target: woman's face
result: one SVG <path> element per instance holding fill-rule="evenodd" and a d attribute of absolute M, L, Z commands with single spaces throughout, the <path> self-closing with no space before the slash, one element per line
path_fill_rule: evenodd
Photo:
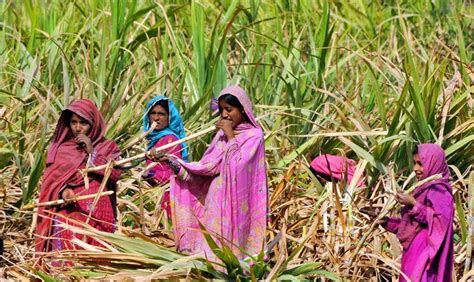
<path fill-rule="evenodd" d="M 414 168 L 413 169 L 416 174 L 416 176 L 418 180 L 422 180 L 423 178 L 423 166 L 421 162 L 420 158 L 418 154 L 414 154 L 413 157 L 414 164 Z"/>
<path fill-rule="evenodd" d="M 244 121 L 244 116 L 242 112 L 243 110 L 236 107 L 234 107 L 223 100 L 219 100 L 219 107 L 221 118 L 224 119 L 232 121 L 232 128 L 236 129 L 237 125 L 238 125 Z"/>
<path fill-rule="evenodd" d="M 75 137 L 81 134 L 88 136 L 91 130 L 91 125 L 88 123 L 89 122 L 80 116 L 74 113 L 72 113 L 72 114 L 69 125 L 73 134 Z"/>
<path fill-rule="evenodd" d="M 155 121 L 157 123 L 156 130 L 161 130 L 169 126 L 169 115 L 165 109 L 160 105 L 154 105 L 149 112 L 148 116 L 150 121 L 151 122 Z"/>

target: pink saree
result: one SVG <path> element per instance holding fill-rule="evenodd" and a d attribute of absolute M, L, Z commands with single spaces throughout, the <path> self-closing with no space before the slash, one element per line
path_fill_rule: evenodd
<path fill-rule="evenodd" d="M 205 240 L 199 225 L 201 223 L 219 245 L 224 244 L 232 249 L 233 253 L 240 259 L 257 254 L 263 249 L 266 227 L 267 201 L 267 187 L 265 161 L 264 135 L 262 130 L 255 120 L 252 110 L 252 105 L 244 90 L 236 86 L 231 86 L 223 90 L 219 95 L 230 94 L 236 97 L 243 106 L 250 123 L 239 124 L 235 129 L 236 137 L 229 142 L 222 130 L 218 131 L 209 147 L 200 161 L 189 163 L 179 160 L 182 166 L 178 175 L 171 178 L 171 206 L 175 240 L 178 251 L 194 254 L 203 252 L 208 259 L 216 261 L 215 256 Z"/>

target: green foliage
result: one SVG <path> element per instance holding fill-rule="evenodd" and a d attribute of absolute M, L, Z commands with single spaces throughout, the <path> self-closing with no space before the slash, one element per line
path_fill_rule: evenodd
<path fill-rule="evenodd" d="M 122 0 L 96 1 L 25 0 L 0 2 L 0 133 L 0 173 L 23 191 L 22 204 L 29 203 L 35 198 L 45 164 L 46 150 L 61 110 L 75 98 L 88 98 L 95 101 L 106 119 L 108 130 L 107 137 L 116 140 L 122 147 L 141 133 L 142 110 L 146 102 L 156 94 L 170 95 L 183 115 L 188 133 L 199 132 L 215 122 L 209 110 L 209 102 L 226 85 L 238 83 L 249 92 L 258 116 L 267 115 L 260 121 L 265 130 L 270 183 L 274 182 L 289 165 L 301 156 L 309 159 L 320 153 L 344 154 L 351 158 L 368 160 L 369 185 L 388 173 L 387 166 L 392 163 L 396 173 L 407 175 L 411 167 L 411 153 L 415 144 L 421 142 L 439 142 L 445 150 L 450 164 L 465 172 L 473 162 L 472 71 L 474 30 L 472 18 L 474 7 L 462 0 L 450 1 L 296 1 L 276 0 L 182 1 Z M 265 263 L 258 259 L 252 267 L 244 267 L 227 253 L 228 270 L 236 271 L 232 277 L 263 278 L 266 273 Z M 190 141 L 191 159 L 199 159 L 212 136 Z M 310 264 L 280 274 L 292 279 L 300 276 L 299 272 L 317 266 Z M 138 153 L 135 148 L 123 153 L 124 157 Z M 462 207 L 457 201 L 457 210 L 461 219 Z M 447 91 L 451 83 L 456 84 L 452 92 Z M 364 134 L 385 131 L 384 135 Z M 366 132 L 346 136 L 347 132 Z M 466 227 L 464 223 L 462 231 L 464 241 Z M 458 71 L 461 79 L 455 80 Z"/>

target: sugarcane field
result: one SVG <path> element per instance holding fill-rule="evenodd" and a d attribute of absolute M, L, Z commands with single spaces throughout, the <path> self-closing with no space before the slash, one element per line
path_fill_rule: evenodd
<path fill-rule="evenodd" d="M 167 280 L 292 281 L 474 281 L 474 2 L 467 0 L 434 0 L 430 1 L 280 0 L 161 1 L 155 0 L 0 0 L 0 281 L 138 281 Z"/>

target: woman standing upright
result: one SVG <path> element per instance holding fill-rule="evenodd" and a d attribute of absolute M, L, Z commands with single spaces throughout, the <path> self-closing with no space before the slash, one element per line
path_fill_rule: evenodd
<path fill-rule="evenodd" d="M 110 160 L 117 160 L 121 155 L 116 143 L 105 138 L 106 128 L 103 118 L 94 103 L 87 99 L 80 99 L 73 102 L 63 111 L 57 124 L 51 145 L 48 150 L 46 167 L 41 185 L 39 203 L 43 202 L 64 199 L 66 204 L 49 208 L 38 208 L 38 223 L 36 229 L 36 253 L 62 250 L 81 249 L 71 240 L 79 239 L 94 245 L 101 245 L 93 239 L 77 234 L 62 226 L 62 222 L 73 225 L 73 221 L 86 222 L 93 227 L 101 231 L 114 232 L 116 217 L 116 194 L 100 197 L 97 205 L 93 206 L 94 199 L 74 202 L 75 196 L 80 196 L 98 193 L 101 183 L 104 178 L 104 170 L 88 173 L 89 183 L 85 183 L 79 169 L 84 169 L 87 165 L 91 167 L 105 164 Z M 121 173 L 118 169 L 113 168 L 104 191 L 109 190 L 115 191 L 115 185 Z"/>
<path fill-rule="evenodd" d="M 417 146 L 413 155 L 414 163 L 414 171 L 419 181 L 435 174 L 441 174 L 442 178 L 422 185 L 416 188 L 412 195 L 399 192 L 396 196 L 397 201 L 404 205 L 401 212 L 401 218 L 388 217 L 383 220 L 382 226 L 389 231 L 396 234 L 403 248 L 401 271 L 413 281 L 451 281 L 453 268 L 453 221 L 454 213 L 452 188 L 449 182 L 449 172 L 444 151 L 438 144 L 422 144 Z M 404 277 L 400 275 L 400 281 L 406 281 Z"/>
<path fill-rule="evenodd" d="M 266 227 L 267 203 L 267 189 L 265 160 L 264 137 L 263 131 L 256 121 L 252 109 L 251 101 L 243 89 L 237 86 L 230 86 L 221 91 L 218 100 L 219 104 L 220 120 L 215 124 L 219 130 L 199 162 L 188 163 L 178 160 L 172 162 L 178 175 L 171 178 L 171 192 L 172 214 L 175 241 L 179 251 L 190 253 L 204 253 L 208 259 L 215 260 L 215 256 L 203 237 L 199 221 L 219 245 L 224 244 L 231 248 L 235 255 L 240 259 L 257 254 L 261 251 L 264 243 Z"/>
<path fill-rule="evenodd" d="M 185 137 L 184 125 L 179 112 L 171 100 L 164 96 L 157 96 L 147 103 L 143 119 L 143 127 L 145 131 L 149 131 L 152 122 L 156 122 L 156 126 L 154 130 L 146 136 L 148 141 L 147 150 L 151 150 L 150 159 L 147 159 L 146 164 L 149 165 L 153 160 L 159 163 L 146 173 L 145 177 L 150 184 L 153 185 L 168 183 L 173 172 L 169 164 L 164 161 L 159 161 L 159 156 L 155 158 L 156 153 L 155 149 L 176 141 Z M 186 143 L 183 143 L 167 149 L 165 153 L 173 155 L 179 159 L 188 160 L 188 153 Z M 171 218 L 171 212 L 169 204 L 170 198 L 168 190 L 163 195 L 161 205 L 162 209 L 166 211 L 168 218 Z"/>

